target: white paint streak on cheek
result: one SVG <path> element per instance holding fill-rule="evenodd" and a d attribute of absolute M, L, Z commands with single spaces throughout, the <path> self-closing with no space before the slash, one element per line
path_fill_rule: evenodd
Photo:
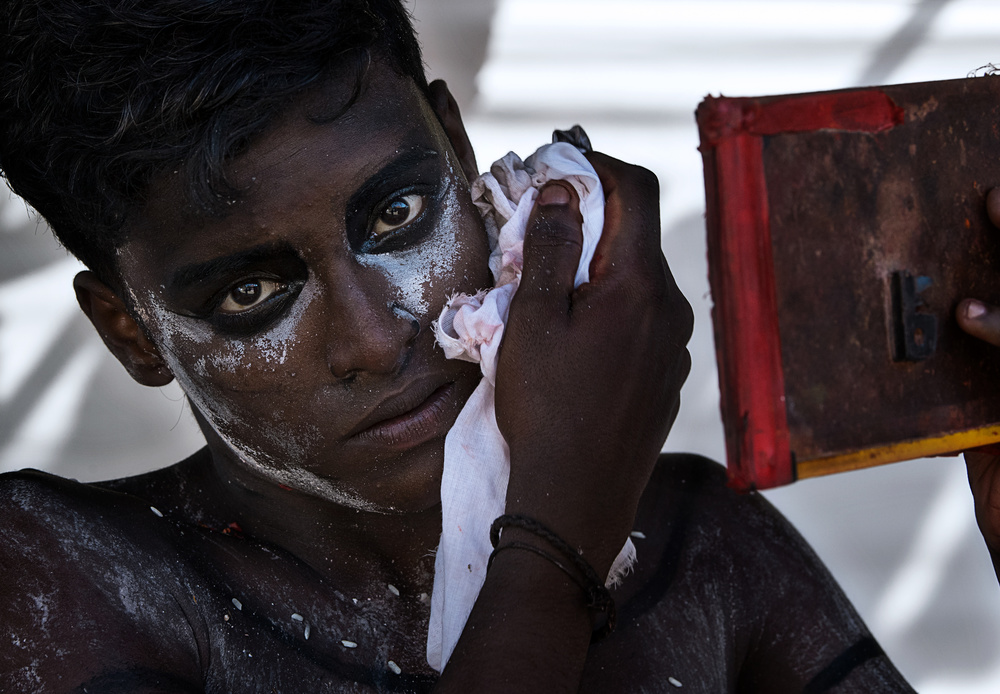
<path fill-rule="evenodd" d="M 209 348 L 213 335 L 209 328 L 195 319 L 180 316 L 167 310 L 152 293 L 146 302 L 160 329 L 160 348 L 171 371 L 194 405 L 206 418 L 216 433 L 239 457 L 246 466 L 275 483 L 303 491 L 353 509 L 379 512 L 378 507 L 350 490 L 342 488 L 301 467 L 308 450 L 317 443 L 311 436 L 299 441 L 287 431 L 270 430 L 265 427 L 259 432 L 281 453 L 282 459 L 276 458 L 273 454 L 248 444 L 237 430 L 243 419 L 205 383 L 210 379 L 209 368 L 230 367 L 237 369 L 243 361 L 245 346 L 235 340 L 228 354 L 197 358 L 191 374 L 184 366 L 178 355 Z M 283 363 L 305 310 L 317 292 L 307 284 L 296 309 L 259 341 L 263 347 L 281 355 L 279 362 Z"/>
<path fill-rule="evenodd" d="M 150 293 L 147 299 L 148 312 L 154 317 L 157 329 L 158 345 L 163 357 L 172 373 L 187 395 L 216 428 L 219 421 L 233 418 L 230 410 L 221 400 L 212 396 L 203 384 L 210 376 L 210 367 L 218 368 L 218 364 L 234 365 L 242 359 L 243 345 L 235 342 L 229 351 L 221 354 L 213 350 L 209 357 L 203 354 L 196 359 L 190 372 L 181 357 L 193 358 L 198 352 L 208 350 L 213 337 L 209 328 L 196 320 L 169 311 L 154 294 Z"/>
<path fill-rule="evenodd" d="M 153 320 L 149 325 L 156 325 L 158 347 L 171 372 L 192 402 L 208 419 L 217 433 L 224 437 L 224 423 L 233 421 L 233 415 L 226 403 L 200 384 L 207 380 L 210 362 L 203 356 L 194 361 L 191 372 L 185 365 L 182 355 L 189 355 L 192 359 L 197 352 L 207 350 L 213 337 L 208 327 L 195 319 L 179 315 L 168 310 L 156 295 L 151 292 L 142 303 Z M 219 354 L 213 354 L 212 360 L 219 358 Z"/>
<path fill-rule="evenodd" d="M 233 342 L 224 349 L 213 352 L 209 357 L 205 358 L 206 364 L 205 377 L 210 375 L 209 365 L 216 373 L 222 372 L 234 374 L 246 368 L 245 361 L 245 348 L 242 342 Z"/>
<path fill-rule="evenodd" d="M 444 201 L 441 225 L 442 229 L 446 230 L 444 244 L 438 248 L 435 256 L 432 260 L 432 270 L 440 275 L 446 275 L 455 269 L 459 260 L 464 254 L 464 248 L 462 242 L 462 214 L 461 203 L 458 196 L 458 180 L 455 174 L 449 157 L 449 165 L 452 175 Z M 453 293 L 454 287 L 443 288 L 442 295 Z"/>
<path fill-rule="evenodd" d="M 306 311 L 319 292 L 311 273 L 309 278 L 287 315 L 280 321 L 265 333 L 253 341 L 254 348 L 270 362 L 284 365 L 287 359 L 290 346 L 294 345 L 297 338 L 297 331 Z"/>
<path fill-rule="evenodd" d="M 418 249 L 404 252 L 366 255 L 358 256 L 358 262 L 365 266 L 378 268 L 394 286 L 397 300 L 401 302 L 408 311 L 415 314 L 426 314 L 430 307 L 427 297 L 427 291 L 431 282 L 429 268 Z"/>

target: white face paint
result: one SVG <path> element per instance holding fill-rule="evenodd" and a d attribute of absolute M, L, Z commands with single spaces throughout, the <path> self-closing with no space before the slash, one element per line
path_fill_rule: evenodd
<path fill-rule="evenodd" d="M 252 369 L 261 370 L 260 357 L 264 357 L 268 369 L 275 373 L 287 364 L 299 338 L 301 321 L 321 290 L 312 273 L 288 312 L 264 332 L 247 338 L 219 341 L 213 327 L 203 319 L 182 315 L 168 309 L 158 293 L 149 291 L 144 298 L 131 297 L 146 325 L 156 326 L 156 341 L 168 366 L 190 400 L 224 442 L 235 452 L 243 465 L 278 484 L 307 492 L 351 508 L 376 512 L 377 506 L 351 491 L 297 465 L 322 438 L 321 430 L 294 433 L 276 423 L 257 420 L 256 433 L 268 442 L 268 450 L 248 444 L 240 433 L 246 417 L 232 407 L 227 392 L 216 385 Z M 393 300 L 386 304 L 400 319 L 419 320 L 440 307 L 448 287 L 434 287 L 434 277 L 447 276 L 463 253 L 461 235 L 462 211 L 458 193 L 458 179 L 449 161 L 449 174 L 441 197 L 438 224 L 422 242 L 393 253 L 359 254 L 355 258 L 360 265 L 378 269 L 390 283 Z M 127 263 L 127 251 L 120 258 Z"/>
<path fill-rule="evenodd" d="M 267 426 L 266 422 L 260 422 L 258 430 L 282 455 L 283 460 L 277 460 L 274 455 L 249 445 L 236 435 L 234 424 L 241 418 L 230 406 L 221 392 L 211 386 L 219 373 L 235 374 L 252 366 L 245 361 L 248 348 L 264 356 L 276 366 L 284 364 L 295 343 L 298 328 L 303 316 L 318 292 L 315 282 L 307 282 L 291 310 L 267 331 L 244 342 L 235 340 L 227 341 L 225 349 L 204 353 L 212 344 L 215 337 L 210 327 L 201 319 L 181 315 L 167 309 L 157 294 L 150 292 L 143 302 L 133 300 L 141 315 L 152 317 L 158 329 L 158 343 L 163 358 L 194 407 L 204 416 L 215 432 L 238 455 L 239 461 L 257 473 L 281 485 L 307 492 L 344 506 L 360 510 L 376 511 L 377 507 L 349 490 L 344 489 L 293 463 L 304 458 L 309 447 L 320 438 L 320 433 L 296 436 L 289 431 Z M 190 360 L 184 357 L 201 353 L 190 370 L 183 365 Z"/>

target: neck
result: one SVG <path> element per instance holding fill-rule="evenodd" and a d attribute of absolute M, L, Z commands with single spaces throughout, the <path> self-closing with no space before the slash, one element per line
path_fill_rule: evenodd
<path fill-rule="evenodd" d="M 200 479 L 207 515 L 224 528 L 235 522 L 245 537 L 282 549 L 305 563 L 331 583 L 354 595 L 383 595 L 387 583 L 412 595 L 431 592 L 434 556 L 441 532 L 441 515 L 439 503 L 420 511 L 387 513 L 353 508 L 305 491 L 288 488 L 262 476 L 240 464 L 226 444 L 214 436 L 209 438 L 208 453 L 192 474 Z"/>

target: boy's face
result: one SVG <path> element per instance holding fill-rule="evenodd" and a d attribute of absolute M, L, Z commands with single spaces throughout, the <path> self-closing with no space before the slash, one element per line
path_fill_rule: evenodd
<path fill-rule="evenodd" d="M 467 182 L 445 132 L 417 86 L 376 61 L 371 67 L 361 97 L 344 115 L 323 125 L 309 119 L 332 108 L 316 94 L 302 100 L 231 166 L 235 183 L 249 191 L 223 220 L 194 215 L 187 209 L 178 174 L 155 182 L 148 202 L 120 253 L 121 275 L 151 339 L 205 421 L 212 452 L 233 474 L 297 489 L 358 508 L 416 510 L 438 502 L 444 436 L 478 381 L 478 365 L 445 360 L 429 329 L 450 294 L 489 287 L 487 240 L 479 216 L 470 200 Z M 326 94 L 351 87 L 349 78 Z"/>

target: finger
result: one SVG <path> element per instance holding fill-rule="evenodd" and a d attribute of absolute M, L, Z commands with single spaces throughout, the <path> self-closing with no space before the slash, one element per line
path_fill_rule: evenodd
<path fill-rule="evenodd" d="M 996 463 L 998 457 L 995 451 L 996 446 L 988 446 L 964 451 L 963 453 L 971 482 L 975 483 L 988 468 Z"/>
<path fill-rule="evenodd" d="M 525 235 L 522 278 L 517 296 L 526 298 L 542 296 L 563 298 L 567 303 L 574 288 L 574 280 L 582 249 L 582 218 L 579 208 L 579 201 L 572 186 L 562 181 L 551 181 L 540 189 L 530 216 Z"/>
<path fill-rule="evenodd" d="M 986 201 L 988 217 L 995 227 L 1000 227 L 1000 186 L 989 191 Z"/>
<path fill-rule="evenodd" d="M 996 446 L 965 451 L 964 455 L 967 467 L 968 477 L 975 503 L 977 520 L 984 537 L 991 549 L 1000 549 L 1000 488 L 1000 458 L 993 452 L 986 452 Z"/>
<path fill-rule="evenodd" d="M 604 229 L 591 266 L 591 275 L 598 278 L 617 269 L 633 272 L 641 268 L 657 272 L 661 266 L 659 211 L 659 185 L 656 176 L 649 170 L 629 164 L 600 153 L 587 153 L 587 157 L 600 178 L 605 196 Z"/>
<path fill-rule="evenodd" d="M 996 346 L 1000 346 L 1000 309 L 986 304 L 975 299 L 965 299 L 958 306 L 956 310 L 956 318 L 961 328 L 967 333 Z"/>
<path fill-rule="evenodd" d="M 997 456 L 974 449 L 964 451 L 964 457 L 966 464 L 969 483 L 977 508 L 977 517 L 981 513 L 984 499 L 984 491 L 987 485 L 983 482 L 988 480 L 987 476 L 997 463 Z"/>

